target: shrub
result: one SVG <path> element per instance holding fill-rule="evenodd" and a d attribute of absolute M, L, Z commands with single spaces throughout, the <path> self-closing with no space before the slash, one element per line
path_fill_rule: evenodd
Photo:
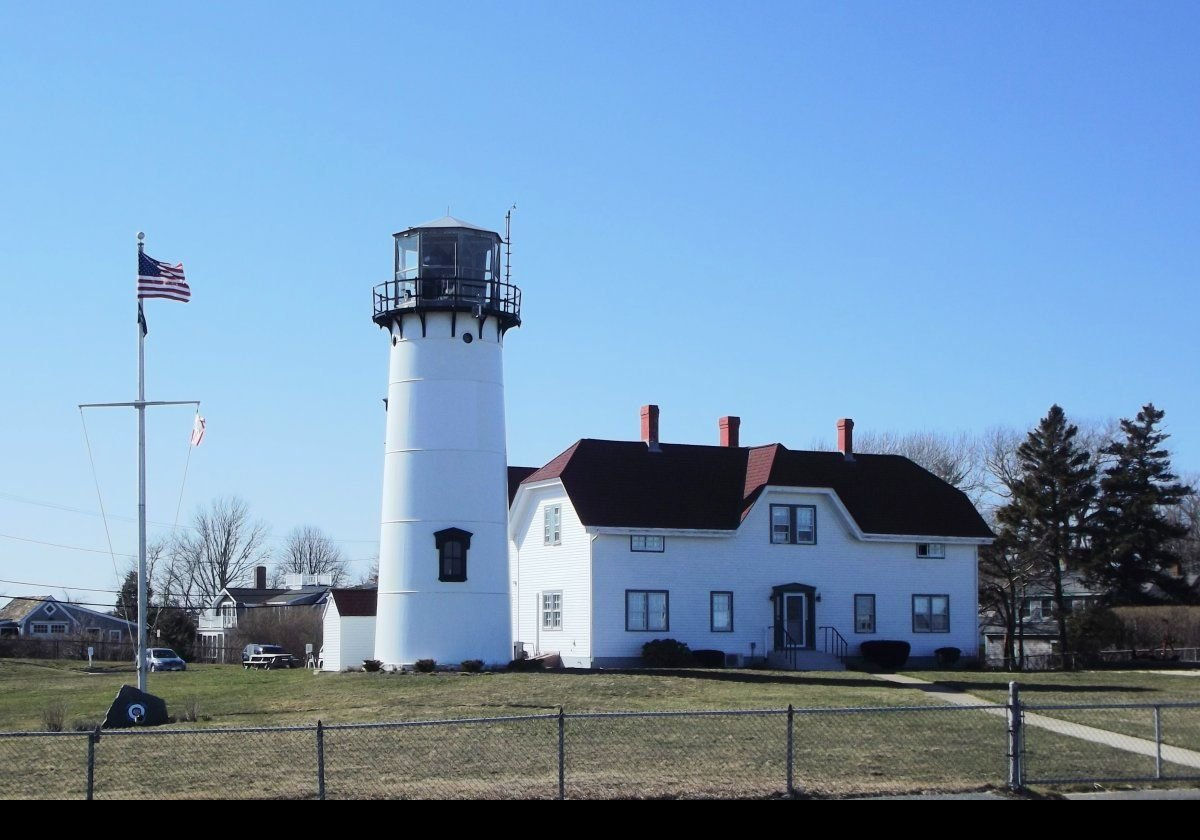
<path fill-rule="evenodd" d="M 101 727 L 101 722 L 82 719 L 78 719 L 72 722 L 72 731 L 79 732 L 92 732 Z"/>
<path fill-rule="evenodd" d="M 543 659 L 524 658 L 512 660 L 508 665 L 507 670 L 515 672 L 527 672 L 544 670 L 545 664 Z"/>
<path fill-rule="evenodd" d="M 414 669 L 421 673 L 430 673 L 436 670 L 437 664 L 435 659 L 419 659 L 414 664 Z"/>
<path fill-rule="evenodd" d="M 725 667 L 725 653 L 719 650 L 703 649 L 692 652 L 696 662 L 699 666 L 707 668 L 721 668 Z"/>
<path fill-rule="evenodd" d="M 465 660 L 460 663 L 460 671 L 467 673 L 480 673 L 483 669 L 484 661 L 477 659 L 472 659 L 470 660 Z"/>
<path fill-rule="evenodd" d="M 895 670 L 903 666 L 908 658 L 911 648 L 909 642 L 894 640 L 870 640 L 862 643 L 860 649 L 862 657 L 882 670 Z"/>
<path fill-rule="evenodd" d="M 1121 646 L 1126 632 L 1124 624 L 1114 611 L 1105 607 L 1092 607 L 1081 611 L 1072 612 L 1067 621 L 1067 635 L 1071 650 L 1079 655 L 1085 663 L 1092 664 L 1100 660 L 1100 650 Z"/>
<path fill-rule="evenodd" d="M 365 659 L 363 662 L 362 671 L 367 672 L 379 672 L 382 668 L 382 661 L 375 659 Z"/>
<path fill-rule="evenodd" d="M 184 699 L 181 720 L 187 722 L 195 722 L 200 720 L 199 707 L 199 699 L 194 696 L 190 696 Z"/>
<path fill-rule="evenodd" d="M 956 647 L 943 647 L 935 650 L 935 656 L 939 665 L 947 666 L 957 664 L 961 656 L 961 650 Z"/>
<path fill-rule="evenodd" d="M 42 720 L 45 730 L 51 732 L 63 732 L 66 716 L 66 705 L 64 701 L 60 700 L 51 700 L 44 708 L 42 712 Z"/>
<path fill-rule="evenodd" d="M 686 644 L 673 639 L 657 639 L 644 644 L 642 657 L 646 665 L 653 667 L 680 667 L 694 664 L 694 657 Z"/>

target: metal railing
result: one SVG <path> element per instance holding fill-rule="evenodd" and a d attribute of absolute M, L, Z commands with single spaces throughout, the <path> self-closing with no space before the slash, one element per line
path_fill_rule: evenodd
<path fill-rule="evenodd" d="M 384 323 L 396 314 L 408 311 L 460 311 L 479 317 L 496 316 L 505 328 L 520 325 L 521 291 L 516 285 L 496 280 L 480 280 L 453 277 L 445 278 L 395 279 L 375 286 L 373 290 L 373 316 L 377 323 Z"/>
<path fill-rule="evenodd" d="M 977 790 L 989 787 L 1117 781 L 1200 781 L 1200 703 L 1024 705 L 1014 685 L 1005 704 L 815 708 L 795 707 L 736 710 L 546 713 L 379 723 L 290 726 L 0 733 L 0 798 L 143 798 L 148 790 L 161 798 L 587 798 L 845 796 L 936 790 Z"/>
<path fill-rule="evenodd" d="M 831 626 L 821 626 L 818 631 L 822 634 L 822 648 L 823 652 L 836 656 L 839 661 L 844 661 L 848 653 L 848 642 L 836 628 Z"/>

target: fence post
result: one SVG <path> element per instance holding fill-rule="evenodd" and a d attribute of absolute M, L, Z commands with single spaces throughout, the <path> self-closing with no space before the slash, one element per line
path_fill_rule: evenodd
<path fill-rule="evenodd" d="M 1022 789 L 1024 776 L 1022 742 L 1023 738 L 1022 727 L 1022 712 L 1019 694 L 1019 687 L 1017 681 L 1010 681 L 1009 686 L 1008 715 L 1009 719 L 1009 786 L 1011 790 L 1017 791 Z"/>
<path fill-rule="evenodd" d="M 325 778 L 324 745 L 324 730 L 322 722 L 319 718 L 316 727 L 316 746 L 317 768 L 317 796 L 318 800 L 325 800 Z"/>
<path fill-rule="evenodd" d="M 1155 742 L 1156 746 L 1155 767 L 1155 775 L 1156 779 L 1162 779 L 1162 735 L 1161 706 L 1155 705 L 1153 710 L 1154 714 Z"/>
<path fill-rule="evenodd" d="M 94 798 L 95 748 L 100 736 L 100 728 L 98 724 L 94 731 L 89 731 L 87 738 L 88 742 L 86 786 L 86 800 L 91 802 Z"/>
<path fill-rule="evenodd" d="M 562 800 L 565 799 L 565 717 L 563 708 L 560 704 L 558 718 L 558 799 Z"/>
<path fill-rule="evenodd" d="M 786 763 L 786 777 L 787 793 L 788 797 L 793 797 L 795 793 L 794 784 L 794 709 L 793 704 L 789 704 L 787 711 Z"/>

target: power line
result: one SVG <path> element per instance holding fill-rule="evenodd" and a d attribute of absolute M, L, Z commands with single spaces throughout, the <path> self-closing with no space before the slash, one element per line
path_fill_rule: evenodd
<path fill-rule="evenodd" d="M 54 543 L 35 539 L 0 533 L 0 538 L 4 538 L 43 545 L 60 548 L 93 553 L 110 554 L 109 550 L 98 549 Z M 111 552 L 116 556 L 132 558 L 137 555 Z"/>
<path fill-rule="evenodd" d="M 0 498 L 20 503 L 84 515 L 99 517 L 104 516 L 100 512 L 88 510 L 52 502 L 34 499 L 6 492 L 0 492 Z M 195 530 L 194 526 L 183 524 L 174 525 L 170 523 L 148 520 L 147 524 L 170 529 L 180 529 Z M 378 539 L 346 539 L 329 537 L 330 541 L 340 543 L 374 544 L 378 543 Z M 108 514 L 106 518 L 130 522 L 137 522 L 136 518 L 114 514 Z M 267 538 L 273 540 L 286 541 L 288 536 L 268 533 Z"/>

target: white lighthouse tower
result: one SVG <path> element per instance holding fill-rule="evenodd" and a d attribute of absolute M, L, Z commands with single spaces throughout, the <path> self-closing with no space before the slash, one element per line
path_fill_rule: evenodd
<path fill-rule="evenodd" d="M 388 668 L 406 667 L 423 658 L 449 664 L 477 658 L 493 664 L 511 659 L 507 543 L 508 496 L 502 358 L 505 331 L 520 324 L 520 291 L 500 275 L 501 236 L 448 216 L 395 234 L 395 270 L 393 279 L 374 288 L 374 322 L 389 331 L 390 352 L 376 628 L 375 657 Z"/>

